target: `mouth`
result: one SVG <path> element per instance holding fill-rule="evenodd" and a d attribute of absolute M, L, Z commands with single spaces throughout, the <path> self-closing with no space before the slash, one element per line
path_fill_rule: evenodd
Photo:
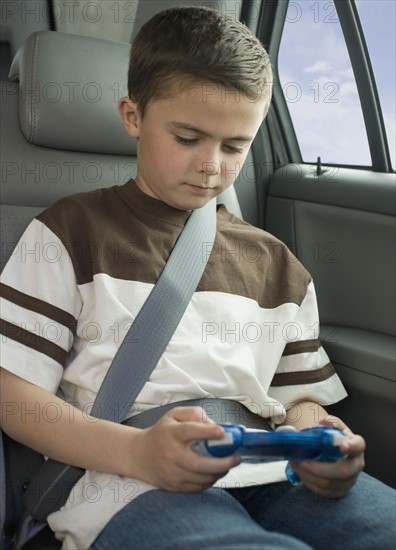
<path fill-rule="evenodd" d="M 201 194 L 209 194 L 215 188 L 211 187 L 203 186 L 198 185 L 188 184 L 191 189 L 195 192 Z"/>

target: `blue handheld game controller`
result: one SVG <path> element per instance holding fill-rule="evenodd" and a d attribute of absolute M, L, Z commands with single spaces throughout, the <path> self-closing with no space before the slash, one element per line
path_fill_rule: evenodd
<path fill-rule="evenodd" d="M 345 455 L 340 451 L 339 447 L 345 440 L 347 436 L 336 428 L 324 426 L 306 429 L 299 432 L 290 427 L 282 427 L 280 431 L 270 432 L 255 430 L 247 430 L 242 425 L 222 424 L 225 434 L 223 438 L 218 440 L 205 440 L 195 441 L 192 446 L 194 451 L 204 456 L 225 457 L 235 454 L 240 455 L 243 461 L 253 463 L 286 460 L 301 461 L 305 459 L 312 459 L 327 462 L 333 462 L 344 459 Z M 286 469 L 287 479 L 294 485 L 301 480 L 288 462 Z"/>

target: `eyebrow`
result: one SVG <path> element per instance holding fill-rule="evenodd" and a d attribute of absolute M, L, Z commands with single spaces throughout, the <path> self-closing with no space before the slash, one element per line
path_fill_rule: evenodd
<path fill-rule="evenodd" d="M 176 121 L 172 121 L 171 124 L 175 127 L 181 129 L 189 130 L 194 132 L 204 137 L 212 137 L 210 134 L 188 123 L 180 122 Z M 253 140 L 253 137 L 245 136 L 235 136 L 224 138 L 224 141 L 237 141 L 248 142 Z"/>

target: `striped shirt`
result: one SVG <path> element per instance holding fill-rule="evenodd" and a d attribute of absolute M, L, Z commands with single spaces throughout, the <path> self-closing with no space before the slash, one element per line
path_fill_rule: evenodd
<path fill-rule="evenodd" d="M 2 336 L 1 366 L 15 374 L 58 395 L 88 413 L 104 377 L 123 338 L 154 285 L 189 215 L 143 193 L 132 180 L 126 184 L 63 198 L 33 220 L 22 237 L 3 272 L 1 282 L 1 325 Z M 282 243 L 269 234 L 235 217 L 220 205 L 217 214 L 217 235 L 205 271 L 180 323 L 162 357 L 131 408 L 129 415 L 186 399 L 214 397 L 235 400 L 275 424 L 283 422 L 288 408 L 297 401 L 308 399 L 323 405 L 334 403 L 345 397 L 346 393 L 318 339 L 318 312 L 313 282 L 305 269 Z M 208 249 L 204 242 L 201 254 L 208 255 Z"/>

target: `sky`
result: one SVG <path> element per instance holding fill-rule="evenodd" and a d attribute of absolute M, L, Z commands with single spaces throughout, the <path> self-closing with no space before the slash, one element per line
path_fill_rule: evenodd
<path fill-rule="evenodd" d="M 320 155 L 323 162 L 346 164 L 370 165 L 371 162 L 361 109 L 350 61 L 333 2 L 308 0 L 290 1 L 279 54 L 279 76 L 289 107 L 304 161 L 315 161 Z M 395 0 L 358 0 L 357 5 L 371 58 L 381 101 L 393 166 L 395 168 L 395 49 Z"/>

